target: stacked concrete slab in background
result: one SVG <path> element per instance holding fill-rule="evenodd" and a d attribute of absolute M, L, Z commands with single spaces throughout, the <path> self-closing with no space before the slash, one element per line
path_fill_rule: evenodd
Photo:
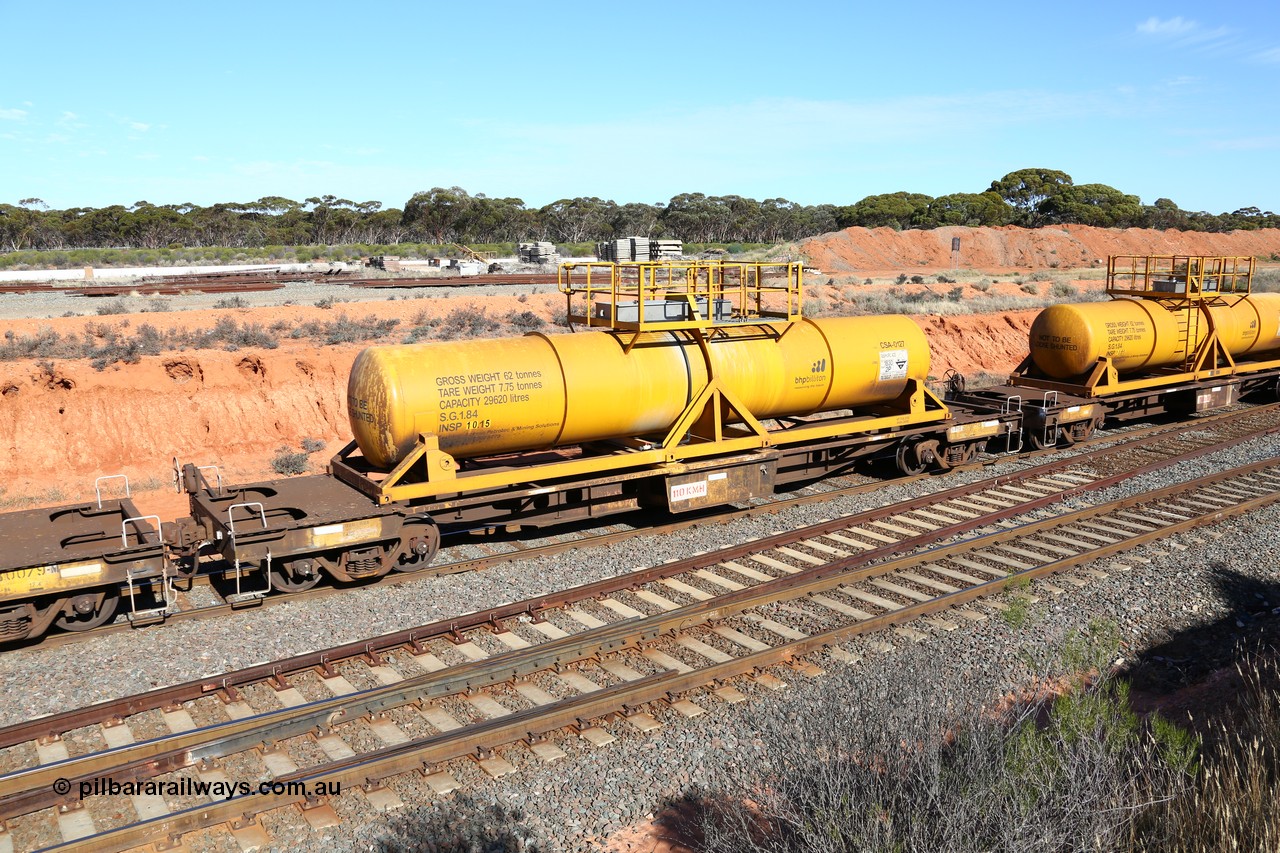
<path fill-rule="evenodd" d="M 652 260 L 673 260 L 683 258 L 683 248 L 681 240 L 650 240 L 650 256 Z"/>
<path fill-rule="evenodd" d="M 601 261 L 624 262 L 647 262 L 653 260 L 674 260 L 682 257 L 682 243 L 678 240 L 657 240 L 646 237 L 629 237 L 597 243 L 596 252 Z"/>
<path fill-rule="evenodd" d="M 542 264 L 549 263 L 554 264 L 559 262 L 559 256 L 553 243 L 546 241 L 540 241 L 529 243 L 518 243 L 518 257 L 521 262 Z"/>

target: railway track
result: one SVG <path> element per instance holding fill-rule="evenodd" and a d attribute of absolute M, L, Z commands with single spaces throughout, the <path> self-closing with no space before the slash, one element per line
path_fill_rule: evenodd
<path fill-rule="evenodd" d="M 33 293 L 61 293 L 74 296 L 102 297 L 119 296 L 131 294 L 175 296 L 187 293 L 235 293 L 262 292 L 280 289 L 291 283 L 340 284 L 358 288 L 392 288 L 463 287 L 489 285 L 558 285 L 557 273 L 500 273 L 471 276 L 438 276 L 423 278 L 387 277 L 358 277 L 347 274 L 272 271 L 258 274 L 219 273 L 153 277 L 132 282 L 88 284 L 82 282 L 68 283 L 59 281 L 8 283 L 0 284 L 0 293 L 28 294 Z"/>
<path fill-rule="evenodd" d="M 72 296 L 101 297 L 123 296 L 135 293 L 152 296 L 177 296 L 194 292 L 210 294 L 260 292 L 282 289 L 293 279 L 273 279 L 256 282 L 208 282 L 170 283 L 166 282 L 110 285 L 90 285 L 64 288 L 60 291 Z"/>
<path fill-rule="evenodd" d="M 662 535 L 703 524 L 721 524 L 751 517 L 777 513 L 795 507 L 868 493 L 884 487 L 885 481 L 877 480 L 828 488 L 830 481 L 814 486 L 809 493 L 767 500 L 750 507 L 667 520 L 655 525 L 637 527 L 614 525 L 604 531 L 584 530 L 561 534 L 529 546 L 519 540 L 461 544 L 442 548 L 437 563 L 424 573 L 393 573 L 378 580 L 383 585 L 411 582 L 422 577 L 482 570 L 513 561 L 550 556 L 570 550 L 602 547 L 642 536 Z M 1191 423 L 1149 425 L 1117 435 L 1100 435 L 1076 445 L 1073 456 L 1051 449 L 1022 454 L 1016 459 L 1030 465 L 1043 458 L 1052 460 L 1007 477 L 1032 476 L 1092 462 L 1118 459 L 1136 452 L 1128 465 L 1141 465 L 1159 456 L 1172 457 L 1193 449 L 1204 453 L 1218 446 L 1280 431 L 1280 403 L 1206 416 Z M 189 585 L 178 597 L 189 606 L 167 616 L 165 623 L 226 616 L 247 605 L 222 602 L 190 605 L 195 590 L 202 589 L 201 596 L 214 596 L 210 575 L 199 575 L 189 580 Z M 82 641 L 107 633 L 133 630 L 135 626 L 121 617 L 117 621 L 90 631 L 47 634 L 34 645 L 50 649 Z M 254 600 L 248 607 L 268 607 L 344 594 L 343 587 L 321 586 L 306 591 Z M 975 470 L 1010 460 L 998 455 L 964 467 Z M 931 474 L 893 479 L 895 485 L 933 478 Z M 1188 430 L 1203 434 L 1187 439 Z M 1123 461 L 1108 464 L 1126 465 Z"/>
<path fill-rule="evenodd" d="M 384 781 L 415 770 L 438 792 L 458 785 L 446 763 L 474 759 L 490 776 L 510 772 L 518 760 L 555 761 L 565 754 L 555 741 L 570 736 L 600 746 L 614 737 L 594 721 L 616 714 L 641 732 L 657 726 L 653 702 L 685 715 L 699 715 L 707 703 L 741 701 L 732 679 L 751 675 L 766 685 L 778 680 L 762 669 L 786 662 L 815 675 L 819 669 L 801 656 L 828 647 L 832 660 L 851 659 L 838 645 L 853 636 L 892 628 L 907 636 L 981 620 L 1004 604 L 988 597 L 1037 579 L 1036 592 L 1055 595 L 1065 590 L 1042 579 L 1062 571 L 1065 585 L 1083 585 L 1101 574 L 1090 564 L 1141 545 L 1280 500 L 1280 464 L 1272 460 L 1132 497 L 1071 510 L 1064 503 L 1150 471 L 1209 452 L 1203 448 L 1109 473 L 1077 465 L 963 486 L 926 498 L 794 530 L 569 590 L 346 646 L 0 729 L 3 762 L 14 770 L 0 778 L 0 811 L 15 849 L 32 849 L 56 834 L 62 849 L 117 849 L 226 822 L 246 845 L 263 832 L 248 816 L 299 802 L 313 827 L 336 821 L 332 806 L 289 785 L 363 787 L 371 802 L 389 808 L 399 799 Z M 150 793 L 76 796 L 92 780 L 183 785 L 232 781 L 231 768 L 241 778 L 275 785 L 264 792 L 213 800 Z M 57 780 L 65 780 L 70 795 L 58 795 Z"/>
<path fill-rule="evenodd" d="M 558 274 L 554 273 L 489 273 L 472 276 L 460 276 L 417 278 L 375 278 L 339 280 L 333 283 L 340 283 L 359 288 L 407 288 L 430 287 L 462 287 L 488 285 L 545 285 L 556 286 L 558 282 Z"/>

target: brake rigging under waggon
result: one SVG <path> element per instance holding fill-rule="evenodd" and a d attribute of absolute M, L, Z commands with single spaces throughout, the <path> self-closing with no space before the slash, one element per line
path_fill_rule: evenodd
<path fill-rule="evenodd" d="M 570 333 L 371 347 L 356 356 L 347 390 L 353 440 L 332 459 L 325 474 L 228 486 L 215 466 L 174 465 L 179 488 L 187 493 L 191 515 L 171 523 L 141 512 L 128 497 L 103 499 L 101 477 L 95 502 L 0 514 L 0 642 L 36 639 L 52 626 L 77 632 L 104 624 L 121 611 L 136 625 L 160 621 L 174 608 L 173 582 L 203 571 L 220 573 L 232 604 L 310 588 L 326 577 L 340 583 L 370 582 L 392 571 L 430 573 L 444 531 L 498 528 L 515 531 L 646 508 L 678 513 L 734 504 L 882 460 L 906 475 L 948 470 L 985 454 L 1072 445 L 1105 424 L 1165 414 L 1188 416 L 1229 405 L 1250 394 L 1280 395 L 1280 294 L 1251 294 L 1253 258 L 1124 256 L 1108 259 L 1107 303 L 1052 305 L 1031 327 L 1028 356 L 1003 386 L 967 390 L 962 376 L 951 374 L 940 397 L 929 389 L 930 352 L 920 326 L 906 316 L 804 318 L 803 268 L 793 263 L 672 262 L 563 264 L 559 275 Z"/>

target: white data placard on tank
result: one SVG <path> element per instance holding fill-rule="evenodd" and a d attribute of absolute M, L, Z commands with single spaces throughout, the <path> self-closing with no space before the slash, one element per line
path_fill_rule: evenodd
<path fill-rule="evenodd" d="M 881 350 L 880 359 L 879 381 L 904 379 L 908 374 L 908 349 Z"/>

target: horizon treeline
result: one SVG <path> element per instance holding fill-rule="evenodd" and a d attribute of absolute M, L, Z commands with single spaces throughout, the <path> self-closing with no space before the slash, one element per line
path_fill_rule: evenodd
<path fill-rule="evenodd" d="M 1076 184 L 1066 172 L 1035 168 L 1010 172 L 981 192 L 931 196 L 903 191 L 869 196 L 849 205 L 803 205 L 780 198 L 757 200 L 734 195 L 679 194 L 665 203 L 619 203 L 594 197 L 565 198 L 535 209 L 518 198 L 496 198 L 454 187 L 415 192 L 401 208 L 385 208 L 380 201 L 357 202 L 328 194 L 300 201 L 272 195 L 247 203 L 229 202 L 203 206 L 188 203 L 157 205 L 145 201 L 99 208 L 50 209 L 37 197 L 0 205 L 0 252 L 109 248 L 253 247 L 355 244 L 392 245 L 409 242 L 486 244 L 544 240 L 560 243 L 578 243 L 631 236 L 679 239 L 687 243 L 773 243 L 793 240 L 855 226 L 921 230 L 945 226 L 1021 226 L 1030 228 L 1067 224 L 1218 232 L 1280 227 L 1280 215 L 1251 206 L 1220 214 L 1185 211 L 1167 197 L 1145 206 L 1139 198 L 1103 184 Z"/>

